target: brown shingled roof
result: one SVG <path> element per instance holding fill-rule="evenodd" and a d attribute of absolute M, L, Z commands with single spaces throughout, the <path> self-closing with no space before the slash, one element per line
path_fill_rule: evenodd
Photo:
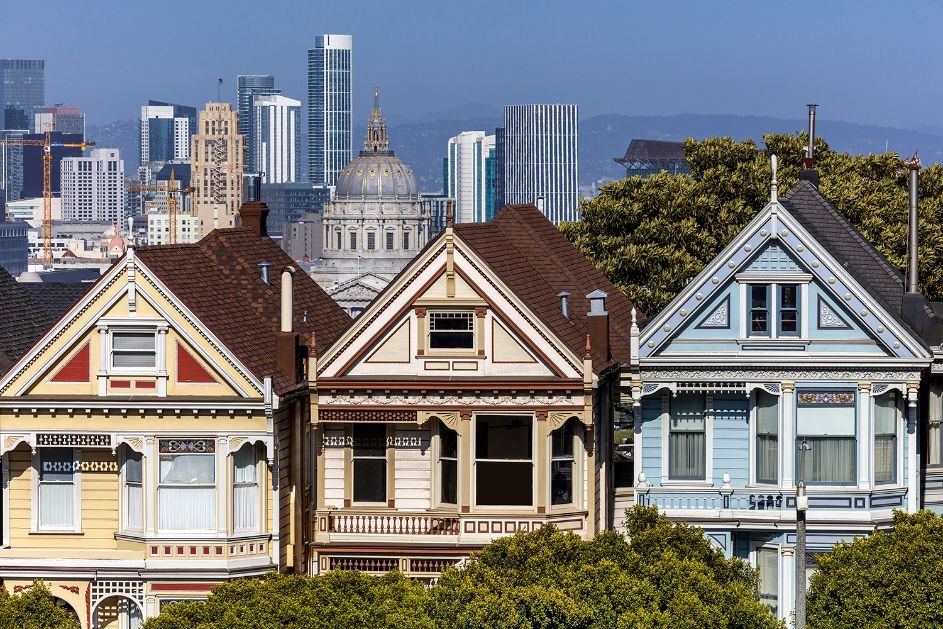
<path fill-rule="evenodd" d="M 581 254 L 549 220 L 533 205 L 507 205 L 488 223 L 468 223 L 455 225 L 455 232 L 538 317 L 578 356 L 583 356 L 588 329 L 586 314 L 590 307 L 586 295 L 598 289 L 608 293 L 607 304 L 612 360 L 629 363 L 631 312 L 633 305 L 586 257 Z M 593 347 L 593 366 L 597 373 L 611 363 L 602 349 Z M 558 293 L 569 292 L 570 319 L 563 316 Z"/>
<path fill-rule="evenodd" d="M 280 274 L 285 267 L 298 265 L 268 237 L 260 237 L 248 228 L 216 229 L 196 244 L 143 247 L 136 249 L 137 256 L 238 358 L 258 379 L 271 375 L 276 392 L 290 388 L 294 383 L 279 371 L 276 361 L 276 337 L 280 327 Z M 351 322 L 350 318 L 308 274 L 300 270 L 294 274 L 294 331 L 302 333 L 314 332 L 316 336 L 316 352 L 319 356 Z M 262 282 L 259 265 L 262 261 L 270 263 L 270 284 Z"/>

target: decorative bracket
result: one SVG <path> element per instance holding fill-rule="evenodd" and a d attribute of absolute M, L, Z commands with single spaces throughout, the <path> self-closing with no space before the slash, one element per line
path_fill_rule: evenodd
<path fill-rule="evenodd" d="M 417 425 L 422 426 L 432 419 L 438 419 L 450 429 L 457 432 L 459 427 L 460 415 L 459 411 L 419 411 L 417 414 Z"/>

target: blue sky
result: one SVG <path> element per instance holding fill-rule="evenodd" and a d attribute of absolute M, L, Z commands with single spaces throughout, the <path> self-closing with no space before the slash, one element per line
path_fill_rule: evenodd
<path fill-rule="evenodd" d="M 217 77 L 224 77 L 224 99 L 235 100 L 235 74 L 270 73 L 287 96 L 304 99 L 306 51 L 318 33 L 351 33 L 354 38 L 355 117 L 365 120 L 373 83 L 379 80 L 388 119 L 415 119 L 473 101 L 495 106 L 516 102 L 576 102 L 583 117 L 603 113 L 645 114 L 732 113 L 801 118 L 807 101 L 820 103 L 820 115 L 829 119 L 899 127 L 943 124 L 943 82 L 939 81 L 943 43 L 937 32 L 943 21 L 943 4 L 928 1 L 904 3 L 868 0 L 815 2 L 614 0 L 610 2 L 402 0 L 286 0 L 228 1 L 49 0 L 41 4 L 20 0 L 0 2 L 0 57 L 46 58 L 46 101 L 73 104 L 87 112 L 90 125 L 137 117 L 140 105 L 150 98 L 200 106 L 216 97 Z"/>

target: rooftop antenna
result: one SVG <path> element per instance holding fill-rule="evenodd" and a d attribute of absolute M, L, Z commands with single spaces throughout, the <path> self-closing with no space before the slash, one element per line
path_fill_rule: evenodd
<path fill-rule="evenodd" d="M 917 194 L 918 172 L 921 166 L 919 157 L 916 151 L 908 163 L 909 175 L 909 202 L 908 225 L 908 256 L 907 279 L 907 293 L 917 293 L 919 280 L 918 271 L 918 223 Z"/>
<path fill-rule="evenodd" d="M 770 203 L 778 203 L 778 187 L 777 176 L 778 164 L 777 157 L 774 153 L 771 157 L 771 164 L 772 176 L 770 192 Z"/>
<path fill-rule="evenodd" d="M 810 170 L 814 168 L 815 123 L 816 104 L 808 104 L 808 118 L 809 122 L 808 135 L 808 144 L 806 148 L 806 153 L 804 159 L 805 168 Z"/>

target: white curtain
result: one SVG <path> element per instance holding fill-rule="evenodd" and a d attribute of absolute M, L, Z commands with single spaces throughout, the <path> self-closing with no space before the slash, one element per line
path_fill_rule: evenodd
<path fill-rule="evenodd" d="M 39 529 L 71 529 L 74 525 L 74 474 L 75 468 L 74 453 L 71 448 L 45 448 L 40 451 L 39 489 Z"/>
<path fill-rule="evenodd" d="M 852 437 L 807 437 L 808 444 L 813 448 L 805 453 L 804 476 L 804 482 L 844 484 L 850 484 L 855 482 L 856 457 L 856 439 Z"/>
<path fill-rule="evenodd" d="M 246 444 L 233 455 L 234 473 L 233 498 L 233 526 L 235 531 L 258 531 L 259 494 L 258 471 L 258 452 L 254 445 Z"/>
<path fill-rule="evenodd" d="M 896 461 L 897 441 L 896 437 L 898 420 L 898 391 L 892 391 L 876 398 L 874 406 L 874 479 L 875 483 L 892 483 L 896 481 Z"/>
<path fill-rule="evenodd" d="M 756 481 L 761 482 L 767 482 L 774 483 L 778 481 L 778 429 L 779 421 L 778 398 L 762 391 L 756 391 L 756 407 L 757 458 Z"/>
<path fill-rule="evenodd" d="M 143 490 L 142 455 L 127 448 L 124 468 L 126 529 L 140 531 L 143 527 Z"/>
<path fill-rule="evenodd" d="M 779 587 L 778 568 L 778 557 L 779 553 L 778 549 L 770 548 L 757 549 L 757 566 L 760 585 L 760 602 L 768 606 L 775 617 L 778 613 L 778 591 Z"/>
<path fill-rule="evenodd" d="M 162 531 L 195 531 L 216 529 L 216 517 L 215 456 L 200 454 L 176 454 L 174 455 L 161 455 L 159 464 L 160 470 L 160 485 L 158 491 L 158 528 Z"/>
<path fill-rule="evenodd" d="M 669 444 L 669 479 L 704 479 L 706 474 L 706 444 L 704 408 L 704 396 L 700 394 L 681 394 L 671 400 L 671 408 Z"/>

